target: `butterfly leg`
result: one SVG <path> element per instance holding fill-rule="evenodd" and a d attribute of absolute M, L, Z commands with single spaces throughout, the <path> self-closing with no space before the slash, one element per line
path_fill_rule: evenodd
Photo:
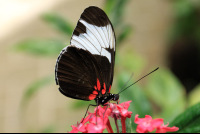
<path fill-rule="evenodd" d="M 97 105 L 89 104 L 89 105 L 84 116 L 83 121 L 82 119 L 81 124 L 84 120 L 86 116 L 88 110 L 90 106 L 99 106 Z"/>
<path fill-rule="evenodd" d="M 97 118 L 98 106 L 98 99 L 97 101 L 97 105 L 96 118 L 96 126 L 97 124 Z"/>

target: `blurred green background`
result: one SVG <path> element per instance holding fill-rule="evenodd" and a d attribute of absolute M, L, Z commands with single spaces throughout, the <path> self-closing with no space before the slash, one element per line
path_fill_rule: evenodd
<path fill-rule="evenodd" d="M 120 94 L 120 102 L 132 100 L 130 109 L 133 113 L 131 121 L 133 122 L 135 114 L 139 114 L 141 118 L 147 114 L 157 118 L 164 118 L 165 123 L 170 122 L 187 108 L 200 102 L 200 1 L 196 0 L 153 0 L 149 1 L 143 0 L 101 0 L 97 1 L 89 0 L 45 0 L 41 2 L 38 0 L 29 0 L 25 1 L 17 0 L 9 0 L 0 4 L 0 16 L 3 21 L 0 21 L 1 34 L 0 39 L 1 65 L 0 72 L 1 76 L 0 91 L 0 132 L 66 132 L 71 130 L 71 125 L 75 124 L 83 118 L 88 104 L 94 104 L 94 101 L 88 102 L 68 98 L 60 94 L 54 80 L 54 68 L 57 57 L 62 49 L 69 44 L 72 33 L 81 14 L 86 7 L 93 5 L 100 7 L 107 13 L 114 27 L 117 41 L 115 71 L 114 76 L 114 80 L 111 92 L 116 93 L 120 90 L 130 77 L 133 72 L 134 74 L 129 84 L 134 82 L 144 75 L 156 68 L 159 67 L 159 70 L 149 76 Z M 133 129 L 137 126 L 132 124 Z M 93 108 L 89 109 L 92 113 Z"/>

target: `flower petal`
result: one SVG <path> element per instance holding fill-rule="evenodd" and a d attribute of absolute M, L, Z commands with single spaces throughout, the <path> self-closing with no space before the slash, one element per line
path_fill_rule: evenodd
<path fill-rule="evenodd" d="M 144 120 L 145 119 L 139 118 L 137 117 L 140 115 L 136 114 L 135 117 L 134 123 L 135 122 L 137 124 L 141 124 Z"/>
<path fill-rule="evenodd" d="M 87 124 L 87 129 L 89 133 L 102 133 L 105 128 L 105 126 L 101 124 L 96 124 L 90 123 L 92 124 Z"/>
<path fill-rule="evenodd" d="M 145 133 L 146 132 L 146 128 L 144 126 L 140 125 L 138 125 L 136 129 L 136 132 L 139 133 Z"/>
<path fill-rule="evenodd" d="M 130 105 L 130 104 L 132 101 L 133 100 L 129 101 L 119 104 L 121 106 L 126 109 L 128 109 Z"/>
<path fill-rule="evenodd" d="M 151 121 L 151 125 L 155 128 L 156 128 L 162 125 L 164 120 L 165 119 L 157 118 L 159 119 L 155 119 Z"/>
<path fill-rule="evenodd" d="M 145 120 L 150 121 L 152 120 L 152 117 L 149 115 L 145 115 Z"/>
<path fill-rule="evenodd" d="M 161 126 L 157 128 L 156 133 L 163 133 L 170 132 L 174 132 L 179 130 L 179 128 L 174 126 L 173 127 L 169 127 Z"/>

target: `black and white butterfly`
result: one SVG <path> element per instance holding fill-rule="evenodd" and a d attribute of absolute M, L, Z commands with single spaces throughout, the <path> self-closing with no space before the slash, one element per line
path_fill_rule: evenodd
<path fill-rule="evenodd" d="M 108 17 L 105 12 L 101 9 L 94 6 L 90 6 L 84 10 L 74 30 L 69 46 L 65 47 L 61 52 L 57 59 L 55 70 L 55 80 L 57 85 L 59 85 L 59 91 L 64 95 L 71 98 L 76 99 L 89 101 L 94 99 L 98 105 L 103 105 L 112 100 L 116 101 L 120 98 L 118 94 L 111 94 L 110 92 L 113 80 L 115 57 L 116 44 L 115 33 L 112 25 Z"/>

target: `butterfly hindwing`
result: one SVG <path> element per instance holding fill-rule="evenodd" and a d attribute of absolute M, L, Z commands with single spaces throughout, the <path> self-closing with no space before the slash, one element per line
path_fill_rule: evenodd
<path fill-rule="evenodd" d="M 106 92 L 109 92 L 110 86 L 112 85 L 113 77 L 113 73 L 115 58 L 115 36 L 114 31 L 112 25 L 104 11 L 97 7 L 92 6 L 85 9 L 81 16 L 73 33 L 69 46 L 63 49 L 58 57 L 57 62 L 55 68 L 55 75 L 56 83 L 60 86 L 59 89 L 63 95 L 76 99 L 89 100 L 93 99 L 97 95 L 95 91 L 98 84 L 102 91 L 102 88 L 106 88 Z M 97 92 L 103 93 L 101 90 Z"/>

